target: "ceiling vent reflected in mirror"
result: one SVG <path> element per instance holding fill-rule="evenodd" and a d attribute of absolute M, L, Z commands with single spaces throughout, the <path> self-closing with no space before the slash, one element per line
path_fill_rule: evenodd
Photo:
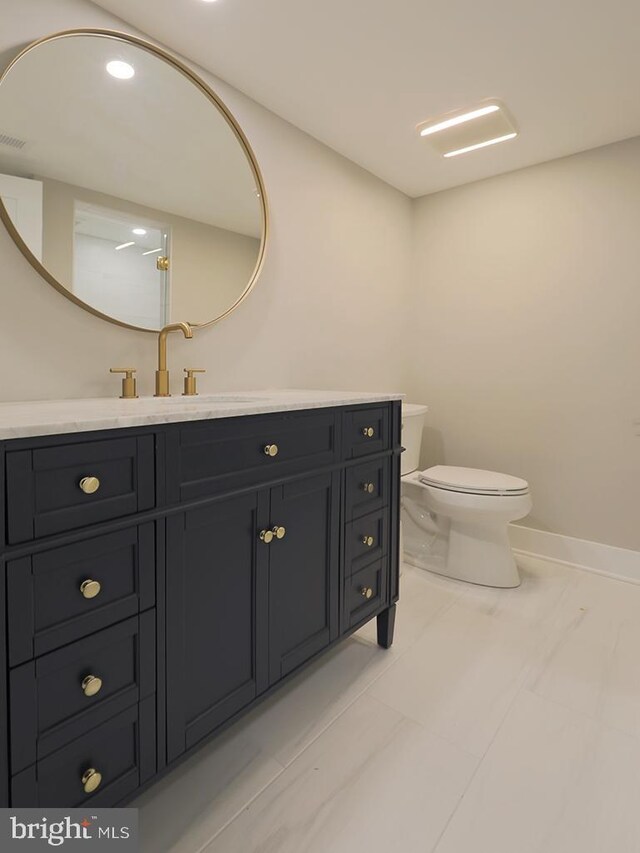
<path fill-rule="evenodd" d="M 435 117 L 418 124 L 417 131 L 443 158 L 451 158 L 513 139 L 518 135 L 514 120 L 506 108 L 500 101 L 491 100 L 474 107 Z"/>
<path fill-rule="evenodd" d="M 0 145 L 5 145 L 19 150 L 24 148 L 26 144 L 26 140 L 23 140 L 6 134 L 0 133 Z"/>

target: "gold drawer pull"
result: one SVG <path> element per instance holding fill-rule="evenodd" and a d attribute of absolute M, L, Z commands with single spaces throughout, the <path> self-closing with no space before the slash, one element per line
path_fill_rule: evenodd
<path fill-rule="evenodd" d="M 93 768 L 89 768 L 84 773 L 81 780 L 85 793 L 90 794 L 96 791 L 101 784 L 102 780 L 102 774 Z"/>
<path fill-rule="evenodd" d="M 102 679 L 91 674 L 84 678 L 81 684 L 83 692 L 87 697 L 92 697 L 99 693 L 103 685 Z"/>
<path fill-rule="evenodd" d="M 99 595 L 101 591 L 101 586 L 100 582 L 91 579 L 87 579 L 80 584 L 80 591 L 85 599 L 92 599 Z"/>
<path fill-rule="evenodd" d="M 259 539 L 266 544 L 270 544 L 275 539 L 281 540 L 286 536 L 286 527 L 275 525 L 270 530 L 264 529 L 259 533 Z"/>
<path fill-rule="evenodd" d="M 370 427 L 365 427 L 362 429 L 362 433 L 364 437 L 371 438 L 375 435 L 375 430 L 373 427 L 369 426 Z"/>
<path fill-rule="evenodd" d="M 363 491 L 369 494 L 372 494 L 375 490 L 375 485 L 370 482 L 366 482 L 361 484 L 361 487 Z"/>
<path fill-rule="evenodd" d="M 99 478 L 92 476 L 85 476 L 80 480 L 79 485 L 80 488 L 84 493 L 88 495 L 96 493 L 100 487 L 100 482 Z"/>
<path fill-rule="evenodd" d="M 264 446 L 263 450 L 265 455 L 269 457 L 274 457 L 278 455 L 279 449 L 277 444 L 269 444 Z"/>
<path fill-rule="evenodd" d="M 363 536 L 362 539 L 362 544 L 366 545 L 368 547 L 372 547 L 374 543 L 374 537 L 372 536 Z"/>
<path fill-rule="evenodd" d="M 373 595 L 373 589 L 370 587 L 363 587 L 360 589 L 360 593 L 365 599 L 370 600 Z"/>

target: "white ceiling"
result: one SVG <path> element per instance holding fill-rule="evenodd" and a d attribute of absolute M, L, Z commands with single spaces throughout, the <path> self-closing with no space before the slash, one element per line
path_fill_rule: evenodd
<path fill-rule="evenodd" d="M 74 209 L 74 233 L 98 238 L 119 245 L 130 242 L 134 243 L 132 249 L 136 252 L 151 251 L 157 248 L 163 248 L 163 230 L 153 223 L 141 217 L 129 217 L 91 205 L 87 205 L 76 202 Z M 146 235 L 133 235 L 133 227 L 146 229 Z"/>
<path fill-rule="evenodd" d="M 411 196 L 418 196 L 640 134 L 640 4 L 635 0 L 375 0 L 219 0 L 98 0 L 98 4 L 203 66 L 286 119 Z M 501 98 L 512 111 L 522 134 L 514 141 L 445 161 L 415 132 L 415 124 L 437 114 L 474 105 L 484 98 Z"/>

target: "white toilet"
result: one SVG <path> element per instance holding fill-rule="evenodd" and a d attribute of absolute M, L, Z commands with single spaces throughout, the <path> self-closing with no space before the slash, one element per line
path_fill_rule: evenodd
<path fill-rule="evenodd" d="M 408 563 L 451 578 L 493 587 L 514 587 L 519 585 L 520 579 L 508 538 L 508 523 L 527 516 L 532 506 L 528 483 L 520 478 L 484 470 L 437 465 L 422 472 L 418 470 L 421 440 L 426 407 L 403 403 L 403 422 L 402 443 L 406 449 L 402 457 L 402 526 L 403 558 Z"/>

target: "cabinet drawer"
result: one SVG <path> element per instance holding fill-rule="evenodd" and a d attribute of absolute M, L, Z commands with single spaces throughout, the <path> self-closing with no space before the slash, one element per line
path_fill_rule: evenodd
<path fill-rule="evenodd" d="M 345 552 L 346 574 L 351 575 L 365 564 L 369 563 L 386 555 L 388 547 L 388 512 L 386 509 L 365 515 L 345 526 Z"/>
<path fill-rule="evenodd" d="M 350 629 L 387 603 L 387 588 L 388 560 L 384 558 L 369 565 L 355 573 L 345 580 L 345 596 L 346 624 Z"/>
<path fill-rule="evenodd" d="M 387 457 L 374 461 L 362 463 L 346 469 L 346 508 L 347 520 L 351 520 L 382 508 L 387 505 L 389 496 L 389 473 L 390 461 Z"/>
<path fill-rule="evenodd" d="M 344 416 L 346 458 L 353 458 L 383 451 L 390 448 L 389 412 L 388 405 L 348 411 Z"/>
<path fill-rule="evenodd" d="M 154 774 L 156 766 L 155 741 L 155 697 L 150 697 L 139 704 L 131 707 L 36 764 L 13 776 L 11 786 L 12 808 L 39 807 L 73 808 L 88 805 L 96 807 L 112 807 L 133 793 L 140 785 Z M 100 785 L 91 794 L 84 791 L 83 777 L 91 768 L 101 775 Z"/>
<path fill-rule="evenodd" d="M 338 460 L 337 431 L 337 413 L 333 410 L 320 411 L 218 420 L 182 426 L 167 436 L 167 489 L 169 502 L 174 503 L 244 487 L 324 466 Z"/>
<path fill-rule="evenodd" d="M 9 452 L 6 459 L 8 526 L 8 540 L 12 544 L 75 529 L 149 509 L 154 506 L 154 440 L 151 435 L 137 438 L 120 438 L 98 441 L 88 441 L 56 446 Z M 95 491 L 86 494 L 81 485 L 88 478 L 96 479 L 85 488 L 98 487 Z"/>
<path fill-rule="evenodd" d="M 12 561 L 7 565 L 9 656 L 11 666 L 17 665 L 131 616 L 154 605 L 155 593 L 155 524 L 148 523 Z M 93 587 L 85 585 L 93 580 Z"/>
<path fill-rule="evenodd" d="M 10 672 L 11 744 L 12 769 L 16 772 L 41 759 L 145 697 L 155 692 L 155 611 L 151 610 L 139 617 L 135 617 L 14 669 Z"/>

